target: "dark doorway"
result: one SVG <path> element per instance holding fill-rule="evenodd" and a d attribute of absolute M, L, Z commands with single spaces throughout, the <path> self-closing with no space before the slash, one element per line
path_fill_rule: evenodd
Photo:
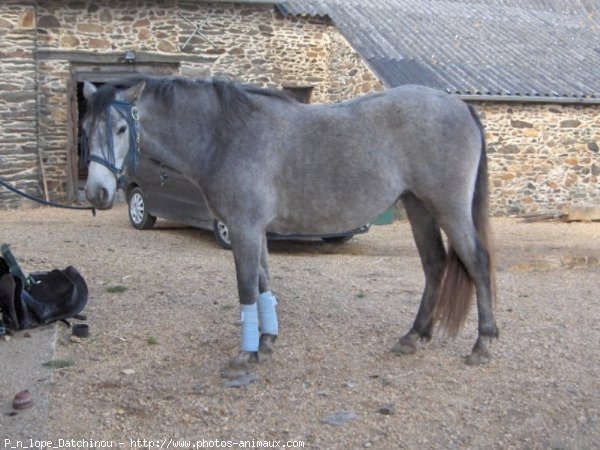
<path fill-rule="evenodd" d="M 283 90 L 288 93 L 295 98 L 298 102 L 307 104 L 310 103 L 312 95 L 313 87 L 307 86 L 283 86 Z"/>
<path fill-rule="evenodd" d="M 77 161 L 78 175 L 77 177 L 80 182 L 87 179 L 88 173 L 88 162 L 86 157 L 84 154 L 82 134 L 82 123 L 86 113 L 87 113 L 87 100 L 85 99 L 83 91 L 84 87 L 84 82 L 81 81 L 76 83 L 77 120 Z M 95 82 L 94 84 L 97 88 L 103 85 L 103 82 Z"/>

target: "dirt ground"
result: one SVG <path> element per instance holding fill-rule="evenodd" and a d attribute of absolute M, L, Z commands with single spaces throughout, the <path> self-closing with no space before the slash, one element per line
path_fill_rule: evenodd
<path fill-rule="evenodd" d="M 27 272 L 73 265 L 82 272 L 91 290 L 87 312 L 92 336 L 80 342 L 71 342 L 69 329 L 60 324 L 55 358 L 72 362 L 71 366 L 54 370 L 48 387 L 50 408 L 46 439 L 101 439 L 119 448 L 198 447 L 194 442 L 205 440 L 205 447 L 219 448 L 232 442 L 265 440 L 292 448 L 331 449 L 466 448 L 597 449 L 600 441 L 600 223 L 524 223 L 517 219 L 493 219 L 497 248 L 499 302 L 495 314 L 501 335 L 491 348 L 493 359 L 487 367 L 467 367 L 462 361 L 474 342 L 477 329 L 474 311 L 457 339 L 438 334 L 414 355 L 399 357 L 389 350 L 413 321 L 424 282 L 408 223 L 377 227 L 341 246 L 335 244 L 275 242 L 270 244 L 272 287 L 279 300 L 280 334 L 273 359 L 255 368 L 256 381 L 242 388 L 226 387 L 218 372 L 238 348 L 238 306 L 232 254 L 219 248 L 210 233 L 158 220 L 156 230 L 136 231 L 129 225 L 124 204 L 95 218 L 86 213 L 42 208 L 0 213 L 1 240 L 9 244 Z M 354 420 L 337 427 L 321 421 L 339 410 L 352 413 Z"/>

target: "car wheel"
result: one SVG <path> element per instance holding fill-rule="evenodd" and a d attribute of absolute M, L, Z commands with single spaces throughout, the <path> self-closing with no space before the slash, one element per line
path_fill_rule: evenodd
<path fill-rule="evenodd" d="M 231 249 L 231 245 L 228 228 L 226 224 L 215 219 L 213 223 L 213 231 L 216 239 L 219 245 L 225 249 L 229 250 Z"/>
<path fill-rule="evenodd" d="M 141 230 L 146 229 L 151 229 L 154 225 L 157 218 L 149 214 L 146 207 L 146 203 L 143 192 L 139 187 L 135 187 L 131 191 L 128 198 L 128 209 L 130 222 L 134 228 Z"/>
<path fill-rule="evenodd" d="M 328 243 L 337 244 L 343 244 L 349 241 L 354 236 L 351 234 L 347 235 L 341 236 L 328 237 L 322 238 L 324 242 Z"/>

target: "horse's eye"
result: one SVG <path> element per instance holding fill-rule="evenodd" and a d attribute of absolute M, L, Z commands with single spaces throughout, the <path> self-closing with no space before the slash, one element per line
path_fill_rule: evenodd
<path fill-rule="evenodd" d="M 122 126 L 118 129 L 117 134 L 122 134 L 126 132 L 127 128 L 124 124 L 123 126 Z"/>

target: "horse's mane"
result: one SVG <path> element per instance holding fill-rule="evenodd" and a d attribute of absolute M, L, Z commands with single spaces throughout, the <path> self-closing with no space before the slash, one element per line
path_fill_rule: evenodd
<path fill-rule="evenodd" d="M 205 79 L 201 78 L 191 79 L 180 77 L 156 77 L 140 74 L 116 80 L 107 83 L 98 88 L 92 99 L 91 103 L 88 107 L 88 113 L 93 123 L 97 123 L 98 120 L 114 100 L 117 93 L 132 87 L 141 82 L 145 82 L 144 93 L 150 93 L 168 102 L 174 97 L 174 91 L 183 88 L 189 88 L 212 87 L 217 97 L 221 110 L 221 117 L 229 121 L 235 118 L 242 118 L 248 113 L 258 108 L 256 100 L 253 96 L 261 96 L 276 99 L 287 102 L 295 102 L 293 98 L 283 91 L 261 88 L 255 86 L 237 83 L 227 79 L 221 78 Z"/>

